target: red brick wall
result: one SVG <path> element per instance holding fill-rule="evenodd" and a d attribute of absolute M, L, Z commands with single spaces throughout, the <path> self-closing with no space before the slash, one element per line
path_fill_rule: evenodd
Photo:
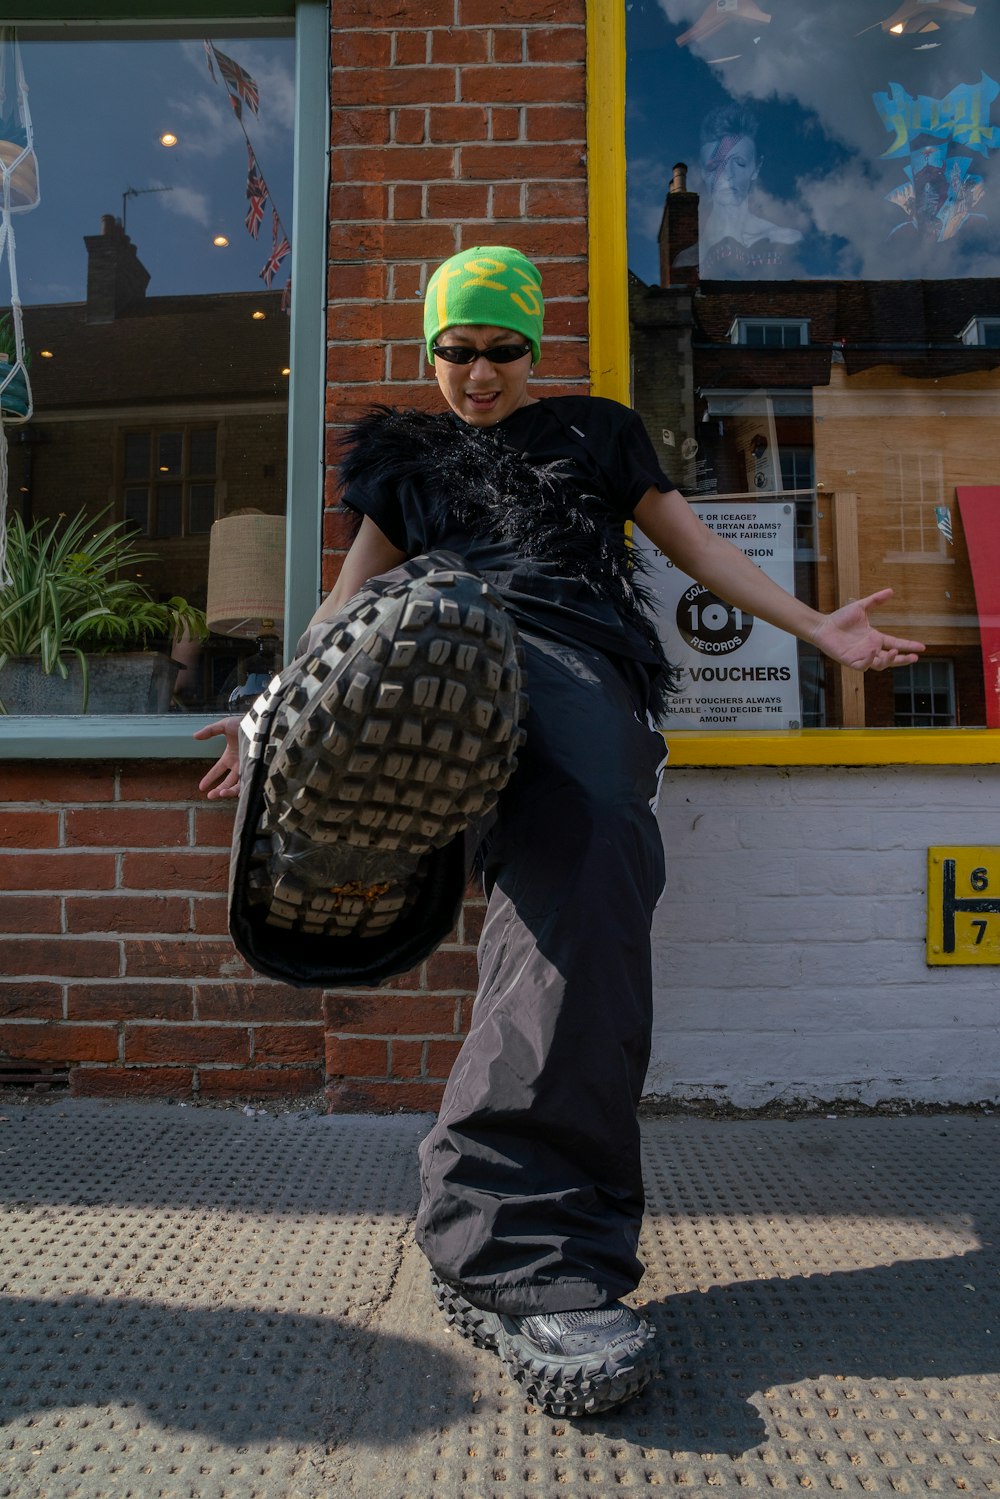
<path fill-rule="evenodd" d="M 344 1110 L 435 1107 L 468 1020 L 482 901 L 469 900 L 455 935 L 413 972 L 374 990 L 322 992 L 278 984 L 253 974 L 227 937 L 225 892 L 233 805 L 208 805 L 195 788 L 201 772 L 197 762 L 104 764 L 3 765 L 0 832 L 0 1071 L 68 1075 L 74 1093 L 99 1095 L 232 1097 L 300 1094 L 319 1090 L 329 1074 L 331 1106 Z"/>
<path fill-rule="evenodd" d="M 225 890 L 233 807 L 207 804 L 196 789 L 201 772 L 196 761 L 168 764 L 136 761 L 117 767 L 104 763 L 2 765 L 0 777 L 5 797 L 0 812 L 0 1072 L 16 1066 L 68 1074 L 75 1093 L 151 1095 L 239 1095 L 304 1092 L 323 1085 L 321 997 L 253 977 L 227 935 Z"/>
<path fill-rule="evenodd" d="M 285 987 L 252 975 L 225 935 L 225 887 L 232 808 L 208 804 L 199 796 L 197 763 L 62 763 L 0 764 L 0 1072 L 12 1063 L 69 1074 L 74 1092 L 95 1094 L 241 1096 L 308 1092 L 326 1083 L 331 1106 L 342 1110 L 435 1108 L 469 1019 L 483 901 L 470 894 L 453 937 L 416 970 L 374 990 L 322 994 Z M 540 264 L 546 295 L 546 339 L 537 385 L 551 393 L 588 390 L 585 123 L 585 15 L 581 0 L 398 0 L 390 7 L 334 0 L 327 414 L 330 461 L 338 429 L 375 400 L 434 406 L 438 398 L 421 350 L 422 292 L 434 264 L 456 250 L 480 242 L 514 243 Z M 346 540 L 329 478 L 324 534 L 324 585 L 334 582 Z"/>
<path fill-rule="evenodd" d="M 584 0 L 399 0 L 390 7 L 333 0 L 332 134 L 328 322 L 328 461 L 333 466 L 338 428 L 376 401 L 434 407 L 438 397 L 422 344 L 422 295 L 433 266 L 457 250 L 483 242 L 517 245 L 541 266 L 546 301 L 545 345 L 537 383 L 550 392 L 588 391 L 585 67 L 586 35 Z M 331 472 L 324 544 L 324 583 L 333 586 L 345 540 Z"/>

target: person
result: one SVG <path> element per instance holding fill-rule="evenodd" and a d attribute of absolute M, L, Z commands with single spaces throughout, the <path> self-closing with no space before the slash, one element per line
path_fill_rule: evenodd
<path fill-rule="evenodd" d="M 701 123 L 700 165 L 708 192 L 708 209 L 700 230 L 700 272 L 705 279 L 753 279 L 771 277 L 784 272 L 790 249 L 803 239 L 799 229 L 779 225 L 752 210 L 749 202 L 763 164 L 756 147 L 757 123 L 752 113 L 737 103 L 727 103 L 710 112 Z M 678 257 L 678 263 L 685 263 L 683 255 L 698 256 L 697 248 Z"/>
<path fill-rule="evenodd" d="M 458 557 L 493 588 L 519 631 L 528 706 L 518 767 L 474 843 L 488 903 L 479 953 L 479 985 L 468 1033 L 447 1084 L 439 1117 L 420 1148 L 421 1199 L 415 1235 L 432 1268 L 436 1300 L 459 1331 L 499 1354 L 532 1401 L 555 1414 L 577 1415 L 614 1406 L 641 1389 L 657 1366 L 650 1323 L 621 1299 L 636 1289 L 643 1270 L 636 1251 L 644 1206 L 637 1111 L 649 1055 L 652 1014 L 650 924 L 664 884 L 664 854 L 654 811 L 665 747 L 648 714 L 669 671 L 645 611 L 623 523 L 630 518 L 676 565 L 733 604 L 819 646 L 834 660 L 862 670 L 912 662 L 923 646 L 881 632 L 869 614 L 891 594 L 886 589 L 825 615 L 783 591 L 737 548 L 705 527 L 662 470 L 638 415 L 614 401 L 595 397 L 534 395 L 529 378 L 540 357 L 544 314 L 540 272 L 519 251 L 490 245 L 454 255 L 431 276 L 425 300 L 425 344 L 446 409 L 439 414 L 375 410 L 349 433 L 341 472 L 344 504 L 361 518 L 335 587 L 316 612 L 313 628 L 338 619 L 366 584 L 437 548 Z M 200 738 L 226 733 L 227 748 L 200 784 L 211 799 L 239 790 L 238 724 L 228 719 L 198 731 Z"/>

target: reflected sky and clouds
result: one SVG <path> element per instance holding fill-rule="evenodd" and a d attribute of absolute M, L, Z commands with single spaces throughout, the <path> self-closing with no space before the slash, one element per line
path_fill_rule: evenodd
<path fill-rule="evenodd" d="M 645 281 L 659 280 L 655 237 L 673 162 L 684 160 L 690 167 L 688 186 L 709 203 L 712 179 L 701 125 L 708 114 L 734 101 L 746 108 L 754 123 L 758 170 L 748 202 L 755 219 L 771 222 L 802 238 L 783 258 L 780 275 L 904 278 L 995 275 L 995 215 L 1000 212 L 999 105 L 991 100 L 993 78 L 1000 78 L 1000 10 L 994 0 L 981 0 L 971 18 L 922 1 L 911 8 L 930 30 L 894 36 L 881 28 L 895 7 L 883 0 L 773 0 L 761 8 L 769 22 L 745 20 L 736 5 L 723 25 L 680 46 L 676 41 L 708 11 L 704 0 L 633 0 L 627 11 L 628 60 L 629 266 Z M 983 116 L 984 131 L 934 136 L 921 132 L 916 100 L 945 100 L 951 93 L 953 107 Z M 915 101 L 904 155 L 886 158 L 898 137 L 876 103 L 876 96 Z M 950 214 L 949 238 L 939 237 Z"/>
<path fill-rule="evenodd" d="M 82 237 L 100 233 L 102 214 L 123 217 L 123 195 L 130 186 L 139 192 L 125 202 L 126 228 L 151 276 L 148 296 L 254 290 L 262 285 L 259 274 L 271 246 L 271 204 L 255 242 L 245 229 L 248 148 L 222 81 L 212 83 L 201 36 L 189 40 L 21 42 L 21 54 L 28 87 L 41 190 L 39 207 L 16 217 L 18 276 L 24 305 L 84 300 L 88 263 Z M 291 37 L 211 37 L 214 45 L 252 75 L 260 91 L 259 115 L 244 108 L 244 123 L 287 233 L 291 231 L 292 157 L 294 98 L 294 43 Z M 167 150 L 158 139 L 168 129 L 178 137 L 178 144 Z M 286 260 L 273 285 L 283 286 L 290 263 Z M 216 233 L 229 237 L 227 248 L 212 246 Z"/>

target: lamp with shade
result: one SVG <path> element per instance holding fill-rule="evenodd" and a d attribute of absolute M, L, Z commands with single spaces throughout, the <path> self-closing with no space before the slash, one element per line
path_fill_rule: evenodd
<path fill-rule="evenodd" d="M 246 680 L 236 686 L 229 698 L 229 707 L 235 711 L 244 710 L 260 694 L 277 669 L 285 599 L 285 517 L 244 510 L 215 521 L 210 534 L 206 616 L 211 631 L 228 636 L 256 640 L 257 652 L 245 661 Z"/>

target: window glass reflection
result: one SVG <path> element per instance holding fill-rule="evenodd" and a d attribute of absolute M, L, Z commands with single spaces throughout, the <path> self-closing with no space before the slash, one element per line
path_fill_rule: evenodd
<path fill-rule="evenodd" d="M 793 6 L 638 0 L 628 8 L 628 231 L 634 398 L 669 474 L 709 523 L 725 529 L 763 567 L 782 569 L 782 499 L 792 504 L 788 546 L 797 594 L 823 610 L 887 584 L 895 590 L 884 627 L 928 642 L 928 659 L 895 680 L 849 673 L 800 650 L 781 662 L 756 624 L 737 646 L 707 632 L 693 657 L 678 618 L 687 583 L 659 560 L 666 645 L 687 672 L 671 721 L 681 728 L 1000 725 L 1000 297 L 994 246 L 1000 187 L 1000 17 L 994 7 L 907 0 L 896 11 L 873 0 L 800 0 Z M 682 98 L 665 144 L 663 99 Z M 780 668 L 789 674 L 778 692 L 766 674 Z"/>
<path fill-rule="evenodd" d="M 179 597 L 187 610 L 132 638 L 80 639 L 85 651 L 162 657 L 155 695 L 140 687 L 130 707 L 119 696 L 107 706 L 93 693 L 87 712 L 215 710 L 226 705 L 257 649 L 260 622 L 236 623 L 215 609 L 207 589 L 213 525 L 239 514 L 278 519 L 284 515 L 287 430 L 294 48 L 292 35 L 203 35 L 193 27 L 190 34 L 124 40 L 103 27 L 93 40 L 25 40 L 18 49 L 30 105 L 30 127 L 41 193 L 13 219 L 13 242 L 0 256 L 0 311 L 11 303 L 15 254 L 33 412 L 20 426 L 8 426 L 9 506 L 27 537 L 80 522 L 78 565 L 97 584 L 95 537 L 114 526 L 107 583 L 126 581 L 157 606 Z M 10 31 L 0 36 L 8 103 L 0 125 L 0 154 L 26 132 Z M 70 695 L 47 706 L 44 691 L 18 698 L 6 667 L 0 673 L 0 700 L 7 712 L 79 712 L 70 660 Z M 208 631 L 199 632 L 197 611 L 208 611 Z M 29 674 L 33 657 L 30 639 L 23 649 Z"/>
<path fill-rule="evenodd" d="M 181 471 L 182 461 L 183 434 L 178 432 L 160 433 L 158 438 L 157 469 L 160 474 L 177 474 Z"/>

